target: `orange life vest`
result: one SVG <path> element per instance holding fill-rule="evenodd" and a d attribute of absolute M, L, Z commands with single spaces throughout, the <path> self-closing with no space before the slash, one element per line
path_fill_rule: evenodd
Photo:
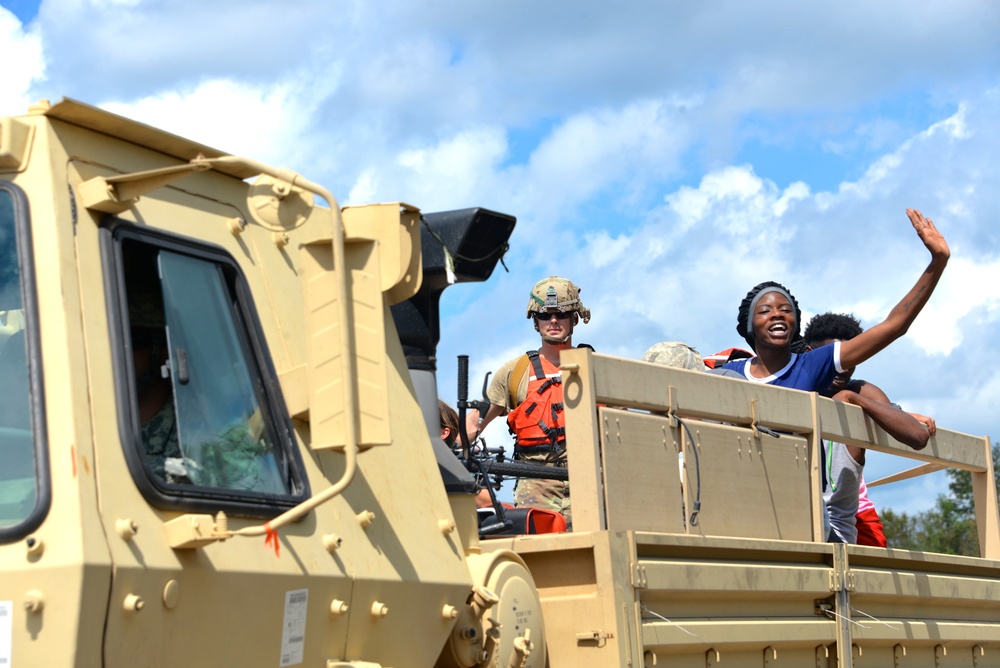
<path fill-rule="evenodd" d="M 710 368 L 720 368 L 727 363 L 735 360 L 749 357 L 753 357 L 753 353 L 744 349 L 735 347 L 731 347 L 711 355 L 703 357 L 703 361 L 706 366 Z"/>
<path fill-rule="evenodd" d="M 529 351 L 526 355 L 530 363 L 531 371 L 529 376 L 526 399 L 507 415 L 507 421 L 510 431 L 515 437 L 517 446 L 525 447 L 560 444 L 565 442 L 565 428 L 560 369 L 539 356 L 538 351 Z M 520 378 L 515 378 L 513 372 L 510 381 L 512 394 L 516 391 L 516 384 L 520 384 Z"/>

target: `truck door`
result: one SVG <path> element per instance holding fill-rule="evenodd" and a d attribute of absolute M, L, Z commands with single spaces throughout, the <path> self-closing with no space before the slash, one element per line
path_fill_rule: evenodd
<path fill-rule="evenodd" d="M 308 624 L 328 623 L 330 599 L 350 600 L 350 581 L 327 553 L 326 572 L 316 572 L 293 554 L 278 554 L 261 540 L 235 539 L 194 549 L 171 549 L 166 540 L 163 524 L 186 513 L 227 513 L 231 527 L 260 523 L 308 497 L 309 490 L 290 419 L 283 414 L 265 344 L 245 282 L 235 261 L 220 249 L 123 225 L 108 231 L 105 240 L 113 284 L 107 289 L 120 347 L 117 357 L 119 428 L 130 480 L 101 480 L 106 508 L 113 508 L 138 529 L 131 536 L 111 539 L 114 570 L 104 650 L 106 665 L 198 666 L 203 665 L 279 666 L 300 663 L 307 648 L 321 656 L 336 656 L 336 634 L 309 633 Z M 111 465 L 101 467 L 101 476 L 115 476 Z"/>

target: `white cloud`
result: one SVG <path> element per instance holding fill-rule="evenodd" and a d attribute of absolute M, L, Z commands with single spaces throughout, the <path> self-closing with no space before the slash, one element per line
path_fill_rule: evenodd
<path fill-rule="evenodd" d="M 225 79 L 207 80 L 190 90 L 169 91 L 127 102 L 108 101 L 100 105 L 106 109 L 230 153 L 249 156 L 282 167 L 293 163 L 296 156 L 312 157 L 303 131 L 310 127 L 315 108 L 314 94 L 323 90 L 316 87 L 316 82 L 304 77 L 294 75 L 271 86 L 257 86 L 243 82 Z"/>
<path fill-rule="evenodd" d="M 553 186 L 564 190 L 556 193 L 563 200 L 584 201 L 603 191 L 611 183 L 618 183 L 640 177 L 648 182 L 662 179 L 676 171 L 679 150 L 689 141 L 688 131 L 676 109 L 663 101 L 640 101 L 618 109 L 604 109 L 576 114 L 558 126 L 541 142 L 530 158 L 528 177 L 546 187 L 546 193 Z"/>
<path fill-rule="evenodd" d="M 409 3 L 398 0 L 341 3 L 333 13 L 327 3 L 303 0 L 290 12 L 267 1 L 46 0 L 29 33 L 0 7 L 0 53 L 6 62 L 0 107 L 19 114 L 36 97 L 74 96 L 218 148 L 295 169 L 353 202 L 405 200 L 428 211 L 484 205 L 519 217 L 507 262 L 486 285 L 450 289 L 444 307 L 442 360 L 456 348 L 474 349 L 473 366 L 494 367 L 536 342 L 523 314 L 526 288 L 545 274 L 566 274 L 581 284 L 595 318 L 580 334 L 604 352 L 637 356 L 654 341 L 684 338 L 706 353 L 740 343 L 734 331 L 736 307 L 746 290 L 761 280 L 778 280 L 790 286 L 807 313 L 852 309 L 870 325 L 883 317 L 912 284 L 928 259 L 902 212 L 917 205 L 937 221 L 955 251 L 945 279 L 904 342 L 896 343 L 876 369 L 885 388 L 939 411 L 942 424 L 984 431 L 994 429 L 995 419 L 961 411 L 955 368 L 988 343 L 997 318 L 1000 253 L 995 157 L 1000 150 L 999 11 L 990 4 L 969 0 L 915 5 L 898 0 L 852 8 L 771 0 L 753 6 L 734 0 L 712 4 L 642 3 L 596 8 L 569 2 Z M 746 139 L 763 137 L 787 151 L 785 188 L 769 178 L 768 156 Z M 988 367 L 962 368 L 993 392 L 996 374 Z M 442 361 L 442 396 L 455 385 Z M 939 375 L 932 383 L 915 374 L 926 366 Z"/>
<path fill-rule="evenodd" d="M 958 111 L 950 117 L 933 125 L 921 134 L 921 137 L 929 137 L 939 132 L 943 133 L 953 139 L 958 140 L 965 140 L 970 139 L 973 135 L 968 126 L 966 119 L 967 104 L 961 102 L 958 107 Z"/>
<path fill-rule="evenodd" d="M 136 7 L 140 5 L 143 0 L 88 0 L 89 5 L 99 10 L 117 10 L 124 8 Z"/>
<path fill-rule="evenodd" d="M 375 195 L 376 191 L 376 176 L 374 168 L 369 168 L 361 173 L 358 177 L 350 191 L 347 198 L 340 204 L 344 205 L 355 202 L 362 203 L 379 201 Z"/>
<path fill-rule="evenodd" d="M 682 230 L 699 223 L 709 223 L 735 240 L 750 236 L 754 233 L 769 235 L 776 229 L 774 223 L 787 213 L 791 205 L 797 200 L 805 199 L 809 193 L 808 186 L 802 183 L 796 183 L 780 193 L 775 184 L 758 177 L 750 166 L 726 168 L 707 174 L 697 188 L 683 187 L 665 198 L 669 207 L 680 220 Z"/>
<path fill-rule="evenodd" d="M 264 86 L 309 62 L 316 53 L 325 50 L 338 23 L 345 35 L 350 36 L 351 11 L 330 12 L 323 2 L 298 2 L 293 12 L 266 0 L 240 0 L 152 2 L 148 0 L 46 0 L 40 7 L 37 19 L 49 58 L 49 85 L 56 95 L 67 95 L 91 102 L 103 99 L 132 99 L 153 96 L 167 90 L 190 89 L 207 79 L 236 79 Z"/>
<path fill-rule="evenodd" d="M 949 264 L 945 276 L 931 301 L 911 328 L 908 335 L 927 355 L 949 355 L 962 344 L 963 328 L 972 324 L 994 328 L 1000 319 L 1000 255 L 990 262 L 979 263 L 958 255 Z M 966 317 L 973 317 L 973 324 L 965 321 Z"/>
<path fill-rule="evenodd" d="M 746 290 L 761 280 L 778 280 L 790 286 L 807 315 L 830 310 L 856 312 L 868 326 L 881 320 L 914 283 L 929 259 L 897 202 L 913 202 L 927 196 L 929 180 L 952 200 L 961 196 L 967 227 L 942 218 L 939 223 L 952 243 L 955 255 L 936 294 L 908 333 L 906 347 L 931 358 L 960 355 L 970 327 L 984 327 L 995 320 L 1000 289 L 1000 247 L 994 232 L 992 245 L 976 244 L 977 254 L 967 252 L 982 234 L 977 212 L 982 211 L 974 196 L 988 187 L 992 174 L 986 168 L 1000 142 L 979 143 L 996 135 L 976 130 L 989 120 L 995 101 L 988 95 L 974 102 L 977 113 L 967 114 L 968 107 L 902 142 L 895 150 L 876 159 L 859 180 L 843 184 L 836 193 L 812 192 L 805 183 L 796 183 L 783 190 L 755 174 L 751 166 L 727 167 L 707 173 L 697 186 L 683 186 L 666 195 L 664 206 L 650 213 L 646 222 L 629 231 L 618 231 L 610 223 L 586 236 L 578 255 L 567 253 L 556 270 L 582 283 L 595 317 L 585 334 L 602 351 L 637 356 L 653 341 L 671 338 L 685 339 L 707 353 L 740 343 L 734 332 L 736 306 Z M 956 164 L 965 168 L 961 175 L 975 174 L 978 181 L 944 179 Z M 515 321 L 498 331 L 531 342 Z M 887 377 L 883 384 L 897 395 L 908 388 Z M 887 366 L 905 364 L 894 350 L 886 351 Z M 541 266 L 522 280 L 526 284 L 549 269 Z M 592 268 L 600 268 L 600 279 L 595 284 Z"/>
<path fill-rule="evenodd" d="M 0 60 L 4 65 L 0 70 L 0 114 L 21 114 L 26 112 L 29 105 L 35 101 L 31 96 L 32 86 L 38 82 L 43 81 L 45 76 L 45 65 L 40 34 L 36 27 L 26 32 L 19 20 L 8 10 L 0 6 Z"/>
<path fill-rule="evenodd" d="M 590 265 L 596 269 L 600 269 L 610 265 L 629 261 L 629 251 L 632 246 L 633 242 L 628 236 L 620 235 L 613 237 L 606 230 L 602 230 L 587 236 L 584 251 Z M 663 253 L 665 249 L 663 244 L 653 243 L 647 249 L 651 257 L 656 257 Z"/>
<path fill-rule="evenodd" d="M 478 197 L 490 187 L 494 168 L 506 154 L 507 146 L 503 131 L 497 128 L 477 128 L 460 132 L 433 145 L 404 151 L 397 156 L 394 168 L 380 184 L 380 192 L 405 192 L 408 199 L 421 202 L 421 206 L 428 210 L 439 210 L 443 208 L 456 208 L 455 203 L 462 207 L 476 201 Z"/>

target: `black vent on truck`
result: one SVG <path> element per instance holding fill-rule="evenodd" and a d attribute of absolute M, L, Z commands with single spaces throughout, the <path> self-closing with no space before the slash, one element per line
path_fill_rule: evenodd
<path fill-rule="evenodd" d="M 489 278 L 506 249 L 508 240 L 516 223 L 516 217 L 482 208 L 471 208 L 460 210 L 423 214 L 421 237 L 423 271 L 423 280 L 419 293 L 405 302 L 392 306 L 392 314 L 411 369 L 435 370 L 436 348 L 440 338 L 439 302 L 441 294 L 449 285 L 444 247 L 448 249 L 454 261 L 455 283 L 482 282 Z"/>
<path fill-rule="evenodd" d="M 408 300 L 390 307 L 430 434 L 437 434 L 436 350 L 440 337 L 439 303 L 442 292 L 449 286 L 445 247 L 453 262 L 454 283 L 482 282 L 488 279 L 507 248 L 507 243 L 517 220 L 512 216 L 481 208 L 470 208 L 461 210 L 424 214 L 422 219 L 421 240 L 423 279 L 419 292 Z M 432 438 L 432 443 L 447 492 L 474 494 L 477 490 L 475 481 L 441 439 Z"/>

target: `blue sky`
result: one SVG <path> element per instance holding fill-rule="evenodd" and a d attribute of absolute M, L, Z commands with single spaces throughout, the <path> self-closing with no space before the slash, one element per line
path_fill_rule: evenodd
<path fill-rule="evenodd" d="M 735 332 L 736 307 L 748 289 L 763 279 L 789 285 L 807 315 L 830 310 L 855 312 L 867 327 L 879 322 L 914 282 L 928 260 L 903 211 L 917 207 L 934 219 L 952 246 L 953 258 L 935 296 L 907 335 L 858 371 L 906 408 L 934 416 L 942 427 L 1000 438 L 1000 371 L 986 361 L 1000 318 L 1000 199 L 995 165 L 1000 138 L 1000 5 L 986 0 L 868 3 L 719 0 L 713 3 L 622 3 L 375 0 L 331 4 L 305 0 L 278 9 L 268 0 L 47 0 L 37 3 L 0 2 L 1 113 L 20 113 L 36 98 L 74 97 L 210 145 L 295 169 L 331 188 L 344 203 L 407 201 L 429 212 L 483 205 L 518 217 L 506 263 L 487 284 L 455 286 L 444 294 L 440 384 L 441 396 L 454 401 L 454 355 L 468 353 L 476 377 L 538 343 L 523 312 L 532 283 L 552 273 L 576 280 L 594 317 L 576 336 L 606 353 L 635 359 L 658 340 L 685 340 L 706 354 L 741 343 Z M 929 507 L 947 480 L 940 475 L 872 493 L 877 505 L 912 511 Z M 870 480 L 907 465 L 872 454 L 865 474 Z M 507 442 L 498 424 L 490 444 Z"/>
<path fill-rule="evenodd" d="M 40 2 L 35 0 L 4 0 L 0 5 L 14 15 L 22 24 L 27 23 L 34 19 L 38 11 Z"/>

